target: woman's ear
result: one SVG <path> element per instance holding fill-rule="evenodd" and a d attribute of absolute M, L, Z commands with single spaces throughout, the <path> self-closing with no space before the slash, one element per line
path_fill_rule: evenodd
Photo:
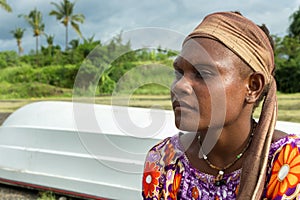
<path fill-rule="evenodd" d="M 263 74 L 259 72 L 254 72 L 249 76 L 247 88 L 248 91 L 246 95 L 246 103 L 247 103 L 251 104 L 256 102 L 262 93 L 264 89 L 265 85 L 265 79 Z"/>

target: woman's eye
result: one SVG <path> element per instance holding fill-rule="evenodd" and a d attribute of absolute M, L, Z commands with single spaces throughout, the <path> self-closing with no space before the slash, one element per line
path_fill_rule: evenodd
<path fill-rule="evenodd" d="M 184 73 L 178 70 L 175 70 L 175 76 L 177 80 L 178 78 L 178 80 L 182 78 L 183 74 Z"/>
<path fill-rule="evenodd" d="M 213 74 L 210 72 L 206 70 L 200 70 L 196 72 L 197 79 L 198 78 L 210 78 Z"/>

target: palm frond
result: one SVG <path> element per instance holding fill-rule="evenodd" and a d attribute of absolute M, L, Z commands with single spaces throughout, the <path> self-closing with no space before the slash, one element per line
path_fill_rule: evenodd
<path fill-rule="evenodd" d="M 71 20 L 72 21 L 83 23 L 84 23 L 85 19 L 85 16 L 82 14 L 74 14 L 76 15 L 72 15 Z"/>
<path fill-rule="evenodd" d="M 25 29 L 18 27 L 16 29 L 11 31 L 12 35 L 13 33 L 14 38 L 18 39 L 17 40 L 22 38 L 24 33 L 26 29 Z"/>
<path fill-rule="evenodd" d="M 85 18 L 83 14 L 74 14 L 73 11 L 74 13 L 75 2 L 71 2 L 70 0 L 62 0 L 60 3 L 60 5 L 54 2 L 50 3 L 55 6 L 55 10 L 53 10 L 48 14 L 51 15 L 56 16 L 57 20 L 59 20 L 66 28 L 66 48 L 67 50 L 68 38 L 68 25 L 71 24 L 71 27 L 78 33 L 80 37 L 82 37 L 81 30 L 80 32 L 79 26 L 77 22 L 82 23 L 84 22 Z"/>
<path fill-rule="evenodd" d="M 55 16 L 57 20 L 61 20 L 64 16 L 62 13 L 55 10 L 53 10 L 48 14 L 51 16 Z"/>
<path fill-rule="evenodd" d="M 35 8 L 34 10 L 30 11 L 31 12 L 27 15 L 22 14 L 18 16 L 20 17 L 23 17 L 32 28 L 33 30 L 33 34 L 35 37 L 41 35 L 43 33 L 45 25 L 46 24 L 42 23 L 42 13 Z"/>
<path fill-rule="evenodd" d="M 57 11 L 57 12 L 62 13 L 64 13 L 63 4 L 62 3 L 58 4 L 54 2 L 51 2 L 51 4 L 55 6 Z"/>
<path fill-rule="evenodd" d="M 12 8 L 7 4 L 6 0 L 0 0 L 0 7 L 1 7 L 8 12 L 12 12 Z"/>
<path fill-rule="evenodd" d="M 72 21 L 71 20 L 71 25 L 73 29 L 77 32 L 80 37 L 82 38 L 82 33 L 81 32 L 78 24 Z"/>

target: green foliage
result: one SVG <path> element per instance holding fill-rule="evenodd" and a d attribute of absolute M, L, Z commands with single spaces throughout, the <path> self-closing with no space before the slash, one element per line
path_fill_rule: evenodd
<path fill-rule="evenodd" d="M 80 64 L 80 68 L 77 74 L 76 85 L 77 88 L 80 88 L 85 90 L 94 85 L 100 72 L 99 69 L 88 60 L 81 65 Z M 96 87 L 95 85 L 94 87 Z"/>
<path fill-rule="evenodd" d="M 0 82 L 5 82 L 13 84 L 18 83 L 26 83 L 37 82 L 63 88 L 73 88 L 75 78 L 78 70 L 78 66 L 74 65 L 67 65 L 65 66 L 51 66 L 43 68 L 33 68 L 29 66 L 17 67 L 8 68 L 1 70 L 0 77 Z"/>
<path fill-rule="evenodd" d="M 40 11 L 35 8 L 34 10 L 30 11 L 31 12 L 27 15 L 19 15 L 19 17 L 23 17 L 31 27 L 33 30 L 33 36 L 36 37 L 40 36 L 43 32 L 45 27 L 45 24 L 41 21 L 43 21 L 42 14 Z"/>
<path fill-rule="evenodd" d="M 23 49 L 21 45 L 22 40 L 23 36 L 24 33 L 26 29 L 25 29 L 18 27 L 16 29 L 11 31 L 11 32 L 15 39 L 16 39 L 19 53 L 20 56 L 23 52 Z"/>
<path fill-rule="evenodd" d="M 52 86 L 45 84 L 35 82 L 25 83 L 15 83 L 13 84 L 5 82 L 0 82 L 1 87 L 0 88 L 0 95 L 1 99 L 23 98 L 41 97 L 58 96 L 71 96 L 71 90 L 64 89 Z"/>
<path fill-rule="evenodd" d="M 294 37 L 298 37 L 296 38 L 300 39 L 300 5 L 298 9 L 298 10 L 293 13 L 290 17 L 291 23 L 289 27 L 289 32 L 290 36 Z"/>
<path fill-rule="evenodd" d="M 36 58 L 35 56 L 36 66 L 40 65 L 39 64 L 39 57 L 38 53 L 39 49 L 39 44 L 38 39 L 41 34 L 43 34 L 45 26 L 45 25 L 43 22 L 42 13 L 38 10 L 35 8 L 34 10 L 30 11 L 31 12 L 27 15 L 24 14 L 20 15 L 19 16 L 19 17 L 23 17 L 31 27 L 33 31 L 33 35 L 36 39 Z"/>
<path fill-rule="evenodd" d="M 21 65 L 19 57 L 15 51 L 4 51 L 0 52 L 0 69 L 3 69 L 9 67 L 15 66 L 19 66 Z"/>
<path fill-rule="evenodd" d="M 36 200 L 56 200 L 56 197 L 54 193 L 53 195 L 53 193 L 49 191 L 44 191 L 46 192 L 40 192 L 40 197 Z"/>
<path fill-rule="evenodd" d="M 40 69 L 35 70 L 32 76 L 32 80 L 34 80 L 38 82 L 47 84 L 63 88 L 73 88 L 75 78 L 78 71 L 78 66 L 74 65 L 69 65 L 63 66 L 59 65 L 57 66 L 51 66 L 43 68 L 38 68 Z"/>
<path fill-rule="evenodd" d="M 45 24 L 43 22 L 43 14 L 35 8 L 26 15 L 22 14 L 18 17 L 23 17 L 28 23 L 33 31 L 33 36 L 36 37 L 36 52 L 32 52 L 19 57 L 15 51 L 6 51 L 0 52 L 0 82 L 4 84 L 3 92 L 9 92 L 13 86 L 18 87 L 24 83 L 29 89 L 31 84 L 35 85 L 38 90 L 44 84 L 50 87 L 71 89 L 74 85 L 75 78 L 77 75 L 77 89 L 84 91 L 90 91 L 95 93 L 94 89 L 97 88 L 96 94 L 111 94 L 114 90 L 118 92 L 123 90 L 128 91 L 134 89 L 136 94 L 144 94 L 148 92 L 152 94 L 163 94 L 167 93 L 166 87 L 170 84 L 172 76 L 164 77 L 165 73 L 153 71 L 153 65 L 159 65 L 172 67 L 173 58 L 179 55 L 177 51 L 165 49 L 160 47 L 151 49 L 142 49 L 134 51 L 131 49 L 130 40 L 125 43 L 122 40 L 122 33 L 113 38 L 108 44 L 102 44 L 100 40 L 95 40 L 94 36 L 89 38 L 83 37 L 79 28 L 79 23 L 84 23 L 85 19 L 84 15 L 74 13 L 74 8 L 76 3 L 69 0 L 61 0 L 58 2 L 51 2 L 53 9 L 48 14 L 55 17 L 66 27 L 66 50 L 63 50 L 59 45 L 55 45 L 54 35 L 44 33 Z M 290 17 L 291 22 L 288 36 L 280 37 L 274 36 L 275 42 L 275 49 L 276 77 L 279 91 L 287 93 L 300 92 L 300 12 L 300 6 Z M 22 53 L 21 40 L 25 29 L 19 27 L 10 32 L 17 41 L 18 49 L 20 55 Z M 79 35 L 81 39 L 73 39 L 68 44 L 68 27 L 71 26 Z M 38 37 L 45 34 L 47 46 L 38 47 Z M 0 0 L 0 7 L 11 11 L 5 0 Z M 31 95 L 36 96 L 38 94 L 31 94 L 28 89 L 23 89 Z M 127 80 L 122 82 L 122 85 L 117 83 L 122 79 Z M 138 71 L 141 67 L 145 67 L 143 71 Z"/>
<path fill-rule="evenodd" d="M 275 75 L 277 83 L 278 90 L 285 93 L 291 93 L 300 92 L 300 53 L 299 55 L 300 49 L 300 39 L 294 37 L 286 36 L 282 38 L 275 38 L 276 49 L 275 50 L 275 55 L 276 71 Z"/>
<path fill-rule="evenodd" d="M 2 8 L 8 12 L 12 12 L 12 10 L 9 4 L 7 4 L 6 0 L 0 0 L 0 7 Z"/>
<path fill-rule="evenodd" d="M 108 77 L 107 77 L 105 81 L 101 82 L 100 87 L 99 85 L 99 90 L 100 94 L 112 94 L 115 88 L 116 84 L 113 80 Z"/>
<path fill-rule="evenodd" d="M 3 70 L 1 70 L 0 78 L 0 82 L 7 82 L 12 84 L 17 83 L 27 82 L 31 82 L 32 74 L 33 74 L 33 70 L 31 67 L 27 66 L 25 67 L 17 67 L 7 68 Z"/>
<path fill-rule="evenodd" d="M 285 93 L 291 93 L 300 92 L 300 45 L 300 6 L 297 11 L 292 14 L 290 18 L 292 21 L 289 27 L 289 35 L 282 38 L 276 37 L 275 38 L 276 49 L 275 50 L 276 75 L 277 84 L 278 86 L 278 90 Z"/>
<path fill-rule="evenodd" d="M 146 95 L 152 94 L 153 95 L 169 95 L 170 93 L 170 88 L 157 84 L 151 83 L 153 84 L 146 84 L 140 87 L 136 90 L 135 90 L 133 94 Z"/>
<path fill-rule="evenodd" d="M 56 9 L 51 11 L 49 14 L 50 15 L 55 16 L 57 20 L 59 20 L 66 28 L 66 47 L 64 48 L 68 49 L 68 25 L 71 24 L 72 28 L 78 33 L 81 38 L 82 36 L 82 34 L 80 30 L 78 22 L 79 23 L 83 23 L 85 19 L 84 15 L 82 14 L 74 14 L 75 1 L 74 3 L 69 1 L 70 0 L 64 0 L 59 4 L 55 2 L 51 2 L 51 4 L 55 6 Z"/>
<path fill-rule="evenodd" d="M 276 75 L 277 81 L 277 86 L 279 91 L 286 93 L 293 93 L 300 92 L 300 81 L 299 83 L 300 77 L 300 66 L 298 67 L 284 67 L 278 70 L 277 71 Z"/>

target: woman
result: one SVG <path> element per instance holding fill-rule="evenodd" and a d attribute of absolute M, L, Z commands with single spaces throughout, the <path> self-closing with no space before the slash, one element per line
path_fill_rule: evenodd
<path fill-rule="evenodd" d="M 289 135 L 274 129 L 275 125 L 277 109 L 276 98 L 276 84 L 274 78 L 274 59 L 272 41 L 265 26 L 260 27 L 236 12 L 219 12 L 207 16 L 187 37 L 183 43 L 181 54 L 174 62 L 174 67 L 176 76 L 171 93 L 176 126 L 184 132 L 165 139 L 151 149 L 146 158 L 143 179 L 143 199 L 238 199 L 242 200 L 253 199 L 293 199 L 300 198 L 300 139 L 293 135 Z M 262 99 L 264 99 L 260 118 L 257 123 L 252 117 L 253 111 Z"/>

